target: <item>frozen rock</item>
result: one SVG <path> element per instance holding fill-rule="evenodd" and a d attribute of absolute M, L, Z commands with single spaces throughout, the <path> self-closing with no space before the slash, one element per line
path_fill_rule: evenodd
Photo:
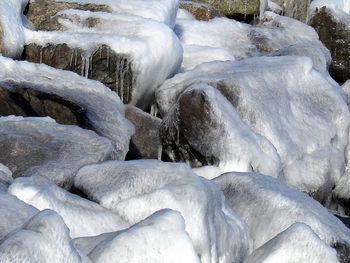
<path fill-rule="evenodd" d="M 180 3 L 179 7 L 188 11 L 198 20 L 204 20 L 206 21 L 219 16 L 223 16 L 218 9 L 214 8 L 214 7 L 207 3 L 203 3 L 191 1 L 180 1 Z"/>
<path fill-rule="evenodd" d="M 265 137 L 276 149 L 280 158 L 283 168 L 279 178 L 289 185 L 309 193 L 319 200 L 323 202 L 331 195 L 332 188 L 343 175 L 345 168 L 345 148 L 348 143 L 348 128 L 350 124 L 350 114 L 339 87 L 329 76 L 314 69 L 311 61 L 308 57 L 286 56 L 282 57 L 267 57 L 251 58 L 235 62 L 214 62 L 202 64 L 193 70 L 180 74 L 165 82 L 157 92 L 157 101 L 160 111 L 164 115 L 176 101 L 179 95 L 189 86 L 199 82 L 206 83 L 220 90 L 232 104 L 243 122 L 248 125 L 252 132 Z M 270 169 L 273 158 L 265 168 L 263 161 L 259 169 Z M 194 133 L 203 130 L 203 126 L 188 131 Z M 242 142 L 247 142 L 246 139 L 231 148 L 233 152 L 235 147 L 242 147 Z M 263 173 L 275 177 L 279 174 L 275 174 L 271 171 Z M 201 137 L 197 137 L 197 145 L 202 144 Z M 217 115 L 215 122 L 219 122 L 223 117 Z M 249 156 L 245 151 L 241 158 Z M 204 121 L 207 115 L 199 116 Z M 215 145 L 216 140 L 210 144 Z M 230 160 L 229 154 L 226 160 Z"/>
<path fill-rule="evenodd" d="M 4 165 L 0 163 L 0 191 L 8 192 L 7 191 L 7 189 L 9 185 L 13 182 L 12 173 L 7 166 Z"/>
<path fill-rule="evenodd" d="M 239 214 L 248 225 L 256 249 L 292 225 L 297 222 L 303 223 L 309 226 L 319 237 L 323 241 L 337 250 L 339 259 L 345 256 L 349 259 L 350 245 L 350 230 L 338 219 L 319 203 L 304 193 L 300 192 L 285 185 L 281 182 L 274 178 L 255 173 L 226 173 L 212 180 L 219 185 L 223 192 L 230 207 Z M 345 260 L 340 262 L 349 262 Z"/>
<path fill-rule="evenodd" d="M 321 240 L 319 238 L 310 227 L 302 223 L 295 223 L 279 234 L 257 249 L 250 255 L 246 258 L 245 263 L 270 263 L 274 262 L 295 263 L 299 262 L 322 263 L 338 263 L 337 255 L 336 251 Z"/>
<path fill-rule="evenodd" d="M 199 263 L 200 261 L 193 247 L 192 241 L 185 230 L 185 223 L 183 218 L 179 212 L 170 210 L 161 210 L 124 231 L 113 233 L 113 235 L 108 234 L 105 239 L 98 243 L 88 255 L 95 263 L 120 262 L 137 262 L 141 257 L 143 262 L 160 262 L 178 262 Z"/>
<path fill-rule="evenodd" d="M 285 16 L 287 16 L 298 20 L 304 23 L 308 22 L 309 9 L 311 0 L 268 0 L 270 1 L 277 5 L 281 8 L 281 13 Z"/>
<path fill-rule="evenodd" d="M 70 238 L 69 234 L 69 230 L 60 216 L 52 210 L 44 210 L 31 218 L 19 229 L 11 233 L 4 239 L 0 241 L 0 262 L 7 263 L 27 262 L 30 263 L 43 263 L 47 262 L 58 263 L 63 263 L 67 262 L 76 263 L 82 263 L 83 261 Z"/>
<path fill-rule="evenodd" d="M 95 203 L 70 193 L 63 189 L 57 186 L 46 177 L 38 176 L 30 176 L 32 177 L 18 178 L 10 185 L 8 192 L 26 203 L 31 205 L 40 210 L 49 209 L 53 210 L 61 216 L 69 229 L 70 229 L 71 238 L 89 236 L 93 236 L 108 232 L 112 232 L 126 228 L 127 224 L 120 219 L 117 215 Z"/>
<path fill-rule="evenodd" d="M 127 159 L 160 159 L 162 147 L 159 134 L 159 128 L 161 123 L 160 119 L 149 114 L 131 105 L 125 105 L 125 114 L 127 119 L 134 124 L 135 128 L 135 132 L 130 141 L 129 151 L 127 155 Z"/>
<path fill-rule="evenodd" d="M 243 122 L 237 111 L 229 101 L 216 89 L 206 84 L 195 84 L 186 89 L 180 96 L 172 109 L 164 118 L 160 130 L 163 147 L 163 151 L 171 161 L 184 162 L 188 163 L 193 167 L 199 167 L 205 165 L 214 165 L 219 167 L 223 171 L 258 171 L 272 175 L 278 176 L 281 169 L 280 159 L 273 145 L 264 137 L 254 132 L 247 124 Z"/>
<path fill-rule="evenodd" d="M 118 159 L 124 159 L 128 150 L 130 137 L 133 132 L 132 124 L 124 118 L 124 107 L 118 96 L 100 83 L 83 78 L 71 72 L 54 69 L 48 66 L 25 62 L 19 62 L 0 56 L 0 63 L 2 66 L 0 69 L 0 97 L 3 103 L 0 106 L 0 115 L 43 116 L 49 116 L 55 119 L 58 123 L 79 125 L 83 128 L 91 129 L 100 135 L 109 138 L 112 142 L 114 147 L 113 154 L 113 158 Z"/>
<path fill-rule="evenodd" d="M 30 218 L 39 212 L 39 210 L 32 206 L 25 203 L 14 196 L 11 195 L 4 191 L 0 191 L 0 241 L 9 233 L 14 230 L 18 228 Z"/>
<path fill-rule="evenodd" d="M 10 117 L 0 117 L 0 147 L 2 150 L 0 153 L 0 162 L 9 167 L 13 173 L 14 178 L 22 176 L 30 176 L 34 174 L 46 176 L 59 185 L 69 189 L 73 182 L 73 178 L 80 167 L 90 163 L 94 163 L 105 160 L 110 158 L 113 148 L 109 140 L 99 136 L 95 133 L 75 126 L 59 125 L 49 118 L 27 118 L 10 116 Z"/>
<path fill-rule="evenodd" d="M 114 211 L 130 224 L 134 224 L 161 209 L 168 208 L 179 211 L 185 219 L 186 229 L 193 242 L 196 251 L 202 262 L 223 262 L 242 261 L 250 251 L 250 243 L 248 231 L 245 225 L 225 203 L 223 196 L 215 184 L 203 178 L 196 176 L 186 164 L 165 163 L 154 160 L 141 160 L 124 162 L 112 161 L 83 167 L 79 172 L 75 180 L 75 187 L 84 193 L 91 199 L 97 201 L 103 206 Z"/>

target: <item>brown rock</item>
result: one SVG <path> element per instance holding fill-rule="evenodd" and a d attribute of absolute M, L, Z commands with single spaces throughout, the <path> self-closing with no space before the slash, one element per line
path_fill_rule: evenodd
<path fill-rule="evenodd" d="M 181 1 L 180 4 L 179 8 L 185 9 L 193 15 L 194 15 L 197 20 L 202 20 L 207 21 L 215 17 L 222 16 L 223 16 L 218 9 L 215 8 L 209 4 L 190 1 Z"/>

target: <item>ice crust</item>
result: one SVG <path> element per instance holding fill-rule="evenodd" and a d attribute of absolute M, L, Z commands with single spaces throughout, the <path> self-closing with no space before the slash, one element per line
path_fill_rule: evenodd
<path fill-rule="evenodd" d="M 230 207 L 241 216 L 244 221 L 249 225 L 250 232 L 254 242 L 254 248 L 258 248 L 281 232 L 285 230 L 293 224 L 297 222 L 303 223 L 309 226 L 319 237 L 322 240 L 329 245 L 335 245 L 338 243 L 350 244 L 350 230 L 339 220 L 318 202 L 313 199 L 306 194 L 285 185 L 278 180 L 274 178 L 255 173 L 226 173 L 212 180 L 218 184 L 224 193 L 227 202 Z"/>
<path fill-rule="evenodd" d="M 248 231 L 245 225 L 236 215 L 233 211 L 226 206 L 223 196 L 215 184 L 203 178 L 196 176 L 186 164 L 166 163 L 154 160 L 142 160 L 125 162 L 111 161 L 95 165 L 89 165 L 82 168 L 77 175 L 74 186 L 90 198 L 98 202 L 103 206 L 114 211 L 130 224 L 134 224 L 159 210 L 167 208 L 179 211 L 185 219 L 186 229 L 193 242 L 196 251 L 203 263 L 210 262 L 230 262 L 234 260 L 241 261 L 250 252 L 250 241 Z"/>
<path fill-rule="evenodd" d="M 304 262 L 315 263 L 337 263 L 339 262 L 337 258 L 336 251 L 321 240 L 319 238 L 310 227 L 302 223 L 295 223 L 260 247 L 247 257 L 244 263 L 271 263 L 275 262 L 294 263 Z"/>
<path fill-rule="evenodd" d="M 177 97 L 188 86 L 202 82 L 207 83 L 214 87 L 225 89 L 227 94 L 236 99 L 231 100 L 244 123 L 248 125 L 252 131 L 265 137 L 276 149 L 279 155 L 283 169 L 281 174 L 264 173 L 275 177 L 277 176 L 289 185 L 310 193 L 317 193 L 322 201 L 329 195 L 332 187 L 343 175 L 345 167 L 345 148 L 348 143 L 348 130 L 350 123 L 350 114 L 339 86 L 328 75 L 324 75 L 313 68 L 312 60 L 306 57 L 285 56 L 283 57 L 260 57 L 231 62 L 218 62 L 204 63 L 193 70 L 177 75 L 163 84 L 156 94 L 160 112 L 164 115 L 176 101 Z M 248 156 L 252 153 L 246 152 L 244 156 Z M 237 144 L 239 147 L 246 140 Z"/>
<path fill-rule="evenodd" d="M 65 223 L 70 229 L 70 233 L 72 238 L 88 236 L 93 236 L 108 232 L 118 231 L 127 227 L 127 224 L 115 214 L 95 203 L 70 193 L 56 185 L 45 177 L 39 176 L 27 177 L 17 178 L 11 185 L 8 190 L 8 192 L 23 201 L 35 207 L 40 210 L 49 209 L 53 210 L 59 214 L 63 219 Z"/>
<path fill-rule="evenodd" d="M 108 139 L 99 136 L 95 133 L 91 131 L 82 129 L 76 126 L 66 125 L 60 125 L 50 118 L 27 118 L 11 116 L 0 118 L 0 140 L 7 153 L 13 153 L 13 155 L 8 157 L 9 166 L 20 170 L 20 176 L 29 176 L 34 174 L 48 177 L 56 183 L 69 189 L 73 182 L 73 178 L 80 167 L 87 164 L 105 160 L 109 158 L 113 149 L 112 145 Z"/>
<path fill-rule="evenodd" d="M 26 62 L 21 62 L 0 56 L 0 82 L 4 83 L 4 86 L 10 90 L 14 84 L 22 85 L 26 85 L 35 90 L 41 91 L 46 93 L 58 95 L 78 105 L 86 111 L 85 117 L 89 120 L 92 127 L 99 135 L 109 138 L 112 142 L 114 146 L 113 154 L 115 159 L 124 159 L 129 147 L 129 140 L 134 131 L 133 125 L 124 117 L 124 106 L 119 98 L 116 94 L 99 82 L 83 78 L 72 72 L 55 69 L 45 65 Z"/>

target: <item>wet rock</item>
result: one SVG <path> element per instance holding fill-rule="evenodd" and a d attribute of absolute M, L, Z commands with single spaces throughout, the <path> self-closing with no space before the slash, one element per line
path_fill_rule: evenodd
<path fill-rule="evenodd" d="M 349 25 L 344 24 L 340 19 L 335 18 L 331 11 L 326 7 L 322 7 L 316 11 L 314 15 L 310 18 L 309 24 L 316 30 L 318 34 L 320 39 L 324 44 L 330 51 L 332 56 L 332 62 L 329 69 L 330 74 L 339 82 L 343 82 L 350 78 L 350 30 Z"/>
<path fill-rule="evenodd" d="M 308 19 L 308 15 L 310 3 L 312 1 L 308 0 L 272 0 L 272 2 L 276 4 L 283 9 L 281 11 L 284 16 L 287 16 L 298 20 L 305 23 Z"/>
<path fill-rule="evenodd" d="M 196 2 L 190 1 L 181 1 L 179 7 L 186 10 L 192 14 L 198 20 L 202 20 L 206 21 L 219 16 L 223 16 L 218 9 L 215 8 L 209 4 L 205 3 Z"/>
<path fill-rule="evenodd" d="M 128 153 L 126 158 L 130 160 L 133 159 L 159 159 L 161 154 L 161 144 L 159 132 L 159 128 L 161 123 L 161 119 L 155 117 L 131 105 L 126 105 L 125 110 L 126 119 L 133 123 L 135 127 L 135 132 L 131 139 Z"/>

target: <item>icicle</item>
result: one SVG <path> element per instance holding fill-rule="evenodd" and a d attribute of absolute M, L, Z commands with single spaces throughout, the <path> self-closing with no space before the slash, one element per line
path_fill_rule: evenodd
<path fill-rule="evenodd" d="M 159 161 L 160 159 L 161 161 L 162 151 L 162 147 L 163 149 L 162 144 L 160 144 L 158 148 L 158 156 L 157 156 Z"/>
<path fill-rule="evenodd" d="M 74 49 L 70 49 L 72 50 L 69 52 L 71 52 L 70 61 L 70 67 L 74 66 L 73 65 L 74 53 Z"/>
<path fill-rule="evenodd" d="M 247 1 L 249 0 L 244 0 L 244 21 L 246 21 L 247 9 Z"/>
<path fill-rule="evenodd" d="M 264 13 L 266 11 L 268 4 L 268 0 L 260 0 L 260 6 L 259 10 L 260 8 L 259 12 L 260 10 L 259 15 L 259 23 L 261 24 Z"/>
<path fill-rule="evenodd" d="M 41 46 L 40 50 L 40 54 L 39 63 L 42 63 L 43 61 L 43 47 Z"/>
<path fill-rule="evenodd" d="M 156 117 L 158 113 L 158 108 L 156 103 L 153 103 L 151 106 L 150 115 L 151 113 L 151 115 Z"/>
<path fill-rule="evenodd" d="M 76 51 L 74 50 L 75 55 L 75 59 L 74 66 L 76 66 L 78 61 L 78 51 Z"/>
<path fill-rule="evenodd" d="M 105 47 L 107 48 L 107 56 L 106 54 L 107 60 L 107 68 L 109 68 L 110 52 L 109 47 Z"/>
<path fill-rule="evenodd" d="M 120 70 L 119 75 L 120 79 L 119 80 L 120 82 L 121 96 L 123 98 L 123 102 L 127 102 L 125 97 L 124 96 L 124 77 L 123 73 L 124 69 L 124 60 L 122 57 L 120 64 L 121 62 L 120 66 Z"/>
<path fill-rule="evenodd" d="M 90 56 L 88 55 L 84 55 L 85 64 L 85 68 L 84 77 L 88 78 L 89 74 L 90 62 Z"/>

